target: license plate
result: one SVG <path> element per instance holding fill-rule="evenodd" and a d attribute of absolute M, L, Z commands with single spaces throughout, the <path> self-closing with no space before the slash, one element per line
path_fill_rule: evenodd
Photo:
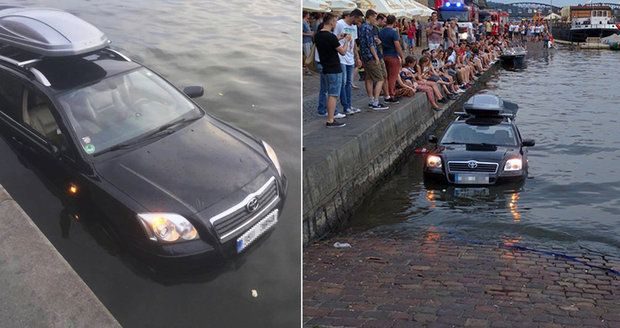
<path fill-rule="evenodd" d="M 489 176 L 485 174 L 455 174 L 455 182 L 459 184 L 489 184 Z"/>
<path fill-rule="evenodd" d="M 459 197 L 465 197 L 484 196 L 488 196 L 489 194 L 489 189 L 487 188 L 455 188 L 454 192 L 454 196 Z"/>
<path fill-rule="evenodd" d="M 237 239 L 236 245 L 237 253 L 241 253 L 243 250 L 271 228 L 278 222 L 278 211 L 277 209 L 265 216 L 265 217 L 242 235 L 242 236 Z"/>

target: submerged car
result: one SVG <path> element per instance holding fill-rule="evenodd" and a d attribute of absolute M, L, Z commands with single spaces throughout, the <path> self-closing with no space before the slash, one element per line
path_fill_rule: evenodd
<path fill-rule="evenodd" d="M 522 138 L 515 122 L 518 106 L 495 95 L 489 94 L 479 94 L 471 97 L 464 105 L 464 112 L 457 113 L 457 118 L 449 126 L 440 140 L 431 134 L 428 141 L 437 145 L 426 154 L 423 168 L 425 180 L 444 182 L 461 185 L 490 185 L 506 181 L 524 180 L 528 174 L 527 148 L 535 145 L 534 140 Z"/>
<path fill-rule="evenodd" d="M 279 218 L 285 200 L 287 183 L 275 152 L 269 144 L 210 115 L 191 99 L 204 95 L 202 87 L 187 87 L 182 92 L 156 73 L 110 47 L 108 38 L 94 26 L 63 10 L 0 6 L 0 132 L 21 158 L 30 163 L 73 201 L 92 206 L 102 213 L 120 241 L 150 258 L 185 259 L 215 254 L 227 257 L 244 251 L 248 246 L 273 229 Z"/>

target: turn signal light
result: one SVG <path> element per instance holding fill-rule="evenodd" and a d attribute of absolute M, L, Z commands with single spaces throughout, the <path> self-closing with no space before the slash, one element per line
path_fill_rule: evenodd
<path fill-rule="evenodd" d="M 70 183 L 68 189 L 68 193 L 73 196 L 77 194 L 79 190 L 78 186 L 76 184 L 72 183 Z"/>

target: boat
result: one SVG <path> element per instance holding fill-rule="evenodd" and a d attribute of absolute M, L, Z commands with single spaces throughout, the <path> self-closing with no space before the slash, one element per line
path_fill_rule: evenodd
<path fill-rule="evenodd" d="M 584 5 L 565 7 L 562 11 L 563 20 L 553 21 L 551 24 L 551 32 L 555 39 L 578 43 L 588 42 L 588 38 L 600 39 L 615 34 L 620 34 L 620 25 L 614 17 L 611 7 L 607 5 L 595 4 Z"/>
<path fill-rule="evenodd" d="M 500 61 L 501 59 L 502 66 L 508 69 L 520 69 L 525 68 L 525 57 L 528 51 L 524 47 L 520 46 L 515 46 L 504 49 L 500 57 Z"/>
<path fill-rule="evenodd" d="M 46 57 L 61 57 L 81 55 L 109 47 L 110 41 L 104 33 L 91 24 L 67 12 L 55 9 L 45 8 L 28 8 L 16 6 L 0 6 L 0 46 L 7 47 L 13 47 Z"/>

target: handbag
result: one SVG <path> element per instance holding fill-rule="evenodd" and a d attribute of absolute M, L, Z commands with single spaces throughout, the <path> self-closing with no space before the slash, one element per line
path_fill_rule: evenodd
<path fill-rule="evenodd" d="M 305 66 L 310 70 L 316 72 L 318 71 L 315 59 L 316 46 L 317 45 L 313 44 L 310 52 L 304 61 Z"/>

